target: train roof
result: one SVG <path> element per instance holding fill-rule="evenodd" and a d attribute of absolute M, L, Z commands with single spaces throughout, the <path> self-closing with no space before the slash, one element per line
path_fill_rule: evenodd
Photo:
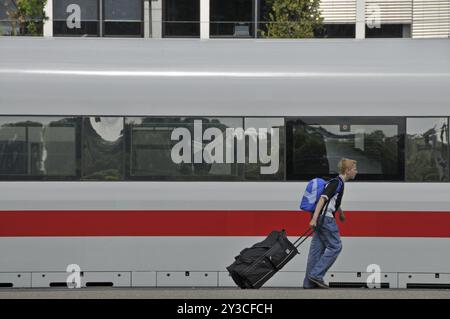
<path fill-rule="evenodd" d="M 450 39 L 396 39 L 336 40 L 332 39 L 290 40 L 247 40 L 142 39 L 78 38 L 0 38 L 0 114 L 103 115 L 196 115 L 225 116 L 241 115 L 254 116 L 372 115 L 376 116 L 399 115 L 449 115 L 450 103 Z"/>

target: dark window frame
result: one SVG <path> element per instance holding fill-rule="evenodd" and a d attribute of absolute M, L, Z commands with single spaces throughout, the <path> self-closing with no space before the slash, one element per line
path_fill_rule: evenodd
<path fill-rule="evenodd" d="M 52 28 L 53 36 L 56 37 L 91 37 L 95 38 L 96 37 L 101 37 L 100 32 L 100 25 L 103 21 L 100 21 L 100 4 L 99 1 L 103 1 L 103 0 L 96 1 L 97 7 L 97 21 L 90 21 L 92 20 L 85 21 L 81 20 L 80 22 L 81 24 L 86 23 L 96 23 L 97 25 L 97 32 L 95 35 L 93 34 L 84 35 L 86 34 L 69 33 L 65 34 L 59 33 L 55 33 L 55 22 L 60 23 L 66 23 L 66 19 L 64 20 L 58 19 L 54 19 L 52 25 L 53 23 Z M 53 8 L 53 12 L 52 13 L 54 17 L 55 15 L 55 10 L 56 6 L 52 6 Z M 50 1 L 55 1 L 53 0 L 47 0 Z"/>
<path fill-rule="evenodd" d="M 354 39 L 356 32 L 356 23 L 324 23 L 321 28 L 314 31 L 314 38 L 337 39 Z"/>
<path fill-rule="evenodd" d="M 162 38 L 200 38 L 200 0 L 195 0 L 198 1 L 198 22 L 197 20 L 175 21 L 167 21 L 166 19 L 166 15 L 168 10 L 168 6 L 167 1 L 163 0 L 162 5 L 161 11 L 162 15 L 161 27 L 161 34 Z M 167 34 L 168 24 L 179 24 L 191 24 L 196 28 L 195 24 L 199 25 L 198 26 L 198 35 L 196 30 L 195 31 L 196 35 L 169 35 Z"/>
<path fill-rule="evenodd" d="M 369 28 L 366 23 L 365 30 L 366 39 L 367 38 L 403 38 L 403 31 L 404 25 L 412 25 L 408 23 L 384 23 L 380 25 L 380 28 Z"/>
<path fill-rule="evenodd" d="M 105 19 L 105 14 L 106 10 L 105 1 L 103 0 L 99 0 L 102 1 L 102 21 L 99 22 L 102 23 L 102 28 L 103 32 L 102 37 L 113 37 L 118 38 L 116 37 L 125 38 L 143 38 L 144 36 L 144 0 L 140 1 L 141 3 L 141 20 L 113 20 Z M 106 34 L 106 24 L 109 23 L 140 23 L 140 34 L 138 35 L 134 34 L 132 35 L 110 34 Z"/>
<path fill-rule="evenodd" d="M 82 145 L 81 138 L 81 119 L 84 117 L 94 117 L 98 116 L 105 117 L 123 117 L 124 121 L 124 137 L 123 150 L 125 158 L 123 162 L 124 168 L 124 179 L 119 181 L 135 181 L 127 178 L 128 166 L 127 168 L 129 158 L 126 151 L 129 135 L 126 130 L 128 129 L 124 120 L 129 117 L 174 117 L 166 115 L 154 115 L 150 116 L 146 115 L 124 115 L 90 114 L 80 115 L 66 114 L 50 115 L 16 114 L 1 114 L 0 117 L 13 117 L 34 118 L 43 117 L 52 118 L 71 117 L 76 119 L 75 142 L 76 166 L 76 176 L 46 176 L 38 175 L 34 176 L 12 175 L 0 175 L 0 181 L 57 181 L 55 182 L 68 181 L 95 182 L 98 180 L 81 180 L 81 149 Z M 297 119 L 318 119 L 323 120 L 327 118 L 335 118 L 331 116 L 321 116 L 317 117 L 305 116 L 278 116 L 274 115 L 268 116 L 240 115 L 241 116 L 217 115 L 204 116 L 205 117 L 219 117 L 224 118 L 228 117 L 233 118 L 239 117 L 246 118 L 284 118 L 285 138 L 279 142 L 285 143 L 284 150 L 284 159 L 285 163 L 284 170 L 284 179 L 276 180 L 251 180 L 243 179 L 236 182 L 304 182 L 308 179 L 292 179 L 289 173 L 290 167 L 288 164 L 288 154 L 293 152 L 288 149 L 291 142 L 288 139 L 291 134 L 291 130 L 289 127 L 290 121 Z M 420 182 L 406 181 L 406 124 L 408 118 L 446 118 L 450 124 L 450 117 L 447 115 L 431 115 L 429 116 L 396 116 L 392 117 L 386 116 L 369 116 L 363 118 L 374 120 L 373 124 L 380 124 L 377 120 L 384 119 L 397 119 L 402 125 L 399 129 L 399 135 L 402 137 L 398 143 L 402 145 L 403 153 L 399 159 L 404 163 L 402 172 L 403 176 L 403 180 L 368 180 L 368 182 L 392 182 L 415 183 L 450 183 L 447 181 L 426 181 Z M 228 180 L 203 180 L 195 179 L 188 182 L 202 182 L 206 181 L 223 182 L 228 182 Z M 152 180 L 146 178 L 141 181 L 173 181 L 168 179 Z M 366 182 L 358 178 L 353 182 Z M 179 115 L 179 117 L 191 117 L 191 115 Z M 338 117 L 341 118 L 357 118 L 361 119 L 361 117 L 353 117 Z M 368 122 L 363 123 L 364 124 L 372 124 Z M 450 146 L 449 148 L 449 159 L 450 157 Z M 322 122 L 324 125 L 329 123 Z"/>
<path fill-rule="evenodd" d="M 220 10 L 220 5 L 219 3 L 223 0 L 215 0 L 211 1 L 210 6 L 209 18 L 210 18 L 209 24 L 210 30 L 210 38 L 218 38 L 216 39 L 225 38 L 237 39 L 241 38 L 248 39 L 255 38 L 255 32 L 259 31 L 255 29 L 256 19 L 255 10 L 256 0 L 244 0 L 251 2 L 250 19 L 226 19 L 228 18 L 221 19 L 217 19 L 212 16 L 217 14 L 222 11 L 213 12 L 216 5 Z M 240 35 L 241 36 L 228 33 L 220 34 L 220 31 L 215 32 L 222 27 L 228 28 L 226 26 L 232 27 L 236 31 L 235 29 L 238 24 L 248 25 L 249 36 Z M 235 13 L 241 11 L 238 8 Z M 215 1 L 218 3 L 213 3 Z"/>
<path fill-rule="evenodd" d="M 111 20 L 105 19 L 105 10 L 104 0 L 96 0 L 97 8 L 97 21 L 81 21 L 81 25 L 88 23 L 97 23 L 97 34 L 86 34 L 68 33 L 64 34 L 55 32 L 55 25 L 53 25 L 53 33 L 55 37 L 81 37 L 85 36 L 90 37 L 101 37 L 140 38 L 144 38 L 144 1 L 140 1 L 141 3 L 141 20 Z M 106 24 L 111 23 L 128 23 L 126 22 L 136 23 L 140 23 L 140 34 L 106 34 Z M 55 19 L 52 23 L 65 23 L 67 20 Z M 53 6 L 53 13 L 55 16 L 55 6 Z M 100 30 L 102 30 L 102 34 L 100 34 Z"/>

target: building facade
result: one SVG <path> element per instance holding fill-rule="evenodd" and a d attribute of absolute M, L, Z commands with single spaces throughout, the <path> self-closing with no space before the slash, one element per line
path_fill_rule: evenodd
<path fill-rule="evenodd" d="M 136 37 L 153 38 L 181 38 L 185 37 L 206 39 L 211 38 L 260 38 L 262 33 L 268 22 L 268 13 L 271 9 L 274 0 L 106 0 L 48 0 L 45 11 L 49 18 L 44 24 L 44 36 Z M 315 35 L 316 37 L 337 38 L 374 38 L 378 37 L 415 38 L 446 38 L 450 36 L 450 0 L 320 0 L 320 11 L 323 18 L 323 30 Z M 5 6 L 0 7 L 0 20 L 4 35 L 8 33 L 8 17 L 5 12 Z M 12 0 L 0 0 L 6 3 Z"/>

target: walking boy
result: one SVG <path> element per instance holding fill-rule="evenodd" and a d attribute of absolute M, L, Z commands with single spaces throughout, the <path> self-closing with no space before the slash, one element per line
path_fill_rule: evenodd
<path fill-rule="evenodd" d="M 309 225 L 315 230 L 310 247 L 307 264 L 306 274 L 303 285 L 305 289 L 318 287 L 323 288 L 330 288 L 323 280 L 326 273 L 336 260 L 342 249 L 342 245 L 338 228 L 335 218 L 335 214 L 338 210 L 340 220 L 343 222 L 345 218 L 344 214 L 340 207 L 344 191 L 344 186 L 345 182 L 354 179 L 357 173 L 356 161 L 350 159 L 342 158 L 338 164 L 339 176 L 328 183 L 318 202 Z"/>

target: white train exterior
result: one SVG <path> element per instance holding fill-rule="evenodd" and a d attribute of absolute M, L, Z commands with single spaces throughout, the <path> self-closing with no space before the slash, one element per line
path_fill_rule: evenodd
<path fill-rule="evenodd" d="M 358 127 L 369 121 L 399 121 L 397 139 L 402 139 L 394 168 L 398 176 L 357 179 L 346 184 L 342 208 L 347 214 L 347 222 L 339 223 L 344 249 L 325 279 L 332 285 L 365 285 L 367 277 L 379 266 L 384 287 L 403 288 L 425 285 L 439 287 L 450 285 L 450 183 L 448 179 L 448 120 L 450 113 L 450 42 L 446 40 L 282 41 L 230 41 L 78 39 L 0 39 L 0 117 L 2 129 L 9 130 L 8 123 L 48 118 L 84 118 L 94 122 L 111 119 L 112 130 L 126 135 L 128 131 L 114 121 L 136 124 L 136 119 L 171 118 L 224 119 L 238 119 L 240 123 L 269 121 L 282 129 L 279 178 L 246 178 L 245 172 L 236 179 L 179 177 L 121 178 L 112 181 L 83 179 L 83 171 L 73 179 L 32 178 L 0 171 L 0 284 L 6 287 L 47 287 L 64 285 L 68 276 L 67 267 L 73 264 L 81 266 L 83 286 L 106 285 L 129 287 L 205 286 L 212 287 L 235 287 L 225 268 L 240 251 L 265 237 L 270 230 L 284 228 L 292 240 L 307 228 L 309 215 L 297 209 L 308 178 L 291 178 L 289 170 L 293 169 L 290 131 L 296 120 L 325 120 L 313 127 L 343 125 Z M 437 118 L 447 122 L 444 134 L 433 133 L 439 143 L 447 145 L 440 181 L 408 181 L 405 145 L 409 120 Z M 268 282 L 267 286 L 302 287 L 309 244 L 309 240 L 300 248 L 301 254 Z M 14 142 L 7 133 L 0 134 L 2 147 Z M 359 166 L 360 173 L 371 169 L 368 163 Z M 77 138 L 76 154 L 84 154 Z M 1 148 L 0 155 L 6 157 L 6 148 Z M 329 172 L 336 170 L 330 161 Z M 125 172 L 134 169 L 124 164 Z M 28 161 L 27 172 L 34 169 Z"/>

